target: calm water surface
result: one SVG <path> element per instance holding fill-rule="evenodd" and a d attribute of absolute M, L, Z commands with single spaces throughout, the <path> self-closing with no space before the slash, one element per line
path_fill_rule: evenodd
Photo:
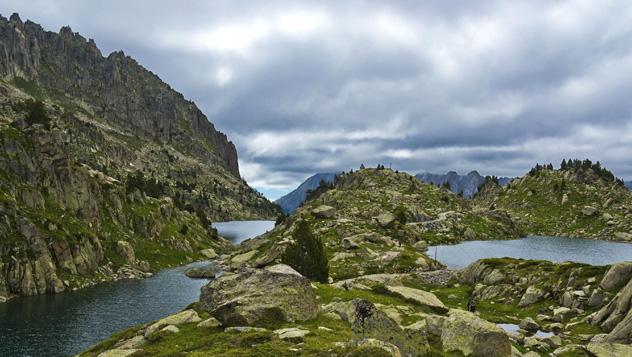
<path fill-rule="evenodd" d="M 189 279 L 183 274 L 189 267 L 208 266 L 211 262 L 201 262 L 159 272 L 151 278 L 143 280 L 131 280 L 107 283 L 91 288 L 58 294 L 16 298 L 0 305 L 0 356 L 44 356 L 48 357 L 71 356 L 83 351 L 117 331 L 136 325 L 146 323 L 180 311 L 189 304 L 199 299 L 200 289 L 208 281 Z M 274 222 L 266 221 L 222 222 L 214 225 L 221 234 L 236 243 L 261 234 L 274 226 Z"/>
<path fill-rule="evenodd" d="M 486 258 L 512 257 L 514 258 L 546 260 L 554 262 L 570 261 L 595 265 L 606 265 L 623 261 L 632 261 L 632 243 L 611 242 L 587 239 L 555 237 L 539 237 L 533 236 L 514 240 L 494 241 L 471 241 L 453 245 L 442 245 L 429 247 L 427 254 L 434 257 L 436 248 L 437 260 L 454 269 L 462 268 L 479 259 Z"/>

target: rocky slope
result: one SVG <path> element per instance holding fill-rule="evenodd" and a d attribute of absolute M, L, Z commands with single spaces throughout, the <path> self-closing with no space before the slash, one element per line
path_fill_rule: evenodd
<path fill-rule="evenodd" d="M 477 171 L 472 171 L 465 175 L 460 175 L 454 171 L 450 171 L 446 174 L 435 174 L 427 172 L 415 175 L 416 178 L 424 182 L 431 183 L 438 186 L 442 186 L 447 185 L 452 192 L 459 194 L 466 198 L 472 198 L 477 193 L 479 188 L 485 181 L 485 177 L 480 175 Z M 498 179 L 500 185 L 503 186 L 510 182 L 512 178 L 502 177 Z"/>
<path fill-rule="evenodd" d="M 240 218 L 275 217 L 277 208 L 248 186 L 239 176 L 236 151 L 225 135 L 217 131 L 196 106 L 130 58 L 118 52 L 104 58 L 94 43 L 64 27 L 59 33 L 44 31 L 40 26 L 13 15 L 10 20 L 0 17 L 0 210 L 0 301 L 13 294 L 26 295 L 58 292 L 113 278 L 142 275 L 146 272 L 201 257 L 200 250 L 207 248 L 224 249 L 227 242 L 217 237 L 210 225 L 210 221 Z"/>
<path fill-rule="evenodd" d="M 294 190 L 275 201 L 281 208 L 284 214 L 292 214 L 307 198 L 308 192 L 317 189 L 321 182 L 330 183 L 334 181 L 336 174 L 332 173 L 318 173 L 308 178 Z"/>
<path fill-rule="evenodd" d="M 536 356 L 626 356 L 632 353 L 630 342 L 632 326 L 629 322 L 632 270 L 629 263 L 600 267 L 571 263 L 554 264 L 547 262 L 503 258 L 477 261 L 461 272 L 421 272 L 367 275 L 336 284 L 312 283 L 288 266 L 280 264 L 260 269 L 247 268 L 222 276 L 203 287 L 200 301 L 189 306 L 185 311 L 142 326 L 123 331 L 85 352 L 82 356 L 176 355 L 184 353 L 196 355 L 321 356 L 465 356 L 505 357 Z M 464 310 L 475 301 L 475 314 Z M 502 329 L 507 324 L 516 327 L 509 332 Z"/>
<path fill-rule="evenodd" d="M 520 236 L 509 218 L 503 211 L 475 211 L 470 209 L 465 201 L 449 191 L 420 181 L 408 174 L 385 169 L 369 168 L 339 175 L 332 187 L 322 187 L 290 217 L 268 234 L 244 243 L 240 249 L 247 259 L 240 256 L 239 261 L 252 266 L 262 266 L 279 261 L 288 244 L 292 242 L 292 235 L 299 221 L 307 221 L 313 233 L 324 242 L 330 268 L 330 276 L 335 281 L 371 273 L 398 273 L 416 270 L 430 270 L 440 266 L 423 253 L 427 246 L 434 243 L 446 243 L 478 239 L 510 239 Z"/>
<path fill-rule="evenodd" d="M 545 166 L 513 181 L 504 188 L 490 182 L 474 200 L 474 204 L 482 208 L 507 210 L 521 230 L 528 234 L 595 238 L 609 240 L 632 241 L 632 193 L 610 175 L 604 175 L 601 168 L 592 168 L 587 165 L 585 169 L 579 168 L 555 169 Z"/>

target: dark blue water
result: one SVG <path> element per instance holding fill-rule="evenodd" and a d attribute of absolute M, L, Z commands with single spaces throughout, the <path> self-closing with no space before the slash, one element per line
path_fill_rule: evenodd
<path fill-rule="evenodd" d="M 514 240 L 488 241 L 469 241 L 454 245 L 445 245 L 433 246 L 428 249 L 427 254 L 434 257 L 436 248 L 437 260 L 454 269 L 463 268 L 475 261 L 484 258 L 492 258 L 511 257 L 516 258 L 546 260 L 554 262 L 570 261 L 595 265 L 607 265 L 623 261 L 632 261 L 632 244 L 577 238 L 549 237 L 537 237 L 533 236 Z"/>
<path fill-rule="evenodd" d="M 209 265 L 209 262 L 193 264 L 159 272 L 151 278 L 142 280 L 130 280 L 107 283 L 91 288 L 57 294 L 15 298 L 0 306 L 0 356 L 70 356 L 80 352 L 117 331 L 135 325 L 149 322 L 179 311 L 199 298 L 200 288 L 208 281 L 190 279 L 184 276 L 183 272 L 190 267 Z"/>
<path fill-rule="evenodd" d="M 19 297 L 0 304 L 0 357 L 9 356 L 71 356 L 83 351 L 120 330 L 155 320 L 180 311 L 189 304 L 199 299 L 200 289 L 208 280 L 189 279 L 183 274 L 188 268 L 209 265 L 211 262 L 193 264 L 159 272 L 151 278 L 143 280 L 131 280 L 107 283 L 81 290 L 53 295 L 43 295 L 31 297 Z M 273 221 L 242 221 L 213 224 L 221 234 L 236 243 L 263 233 L 275 226 Z"/>

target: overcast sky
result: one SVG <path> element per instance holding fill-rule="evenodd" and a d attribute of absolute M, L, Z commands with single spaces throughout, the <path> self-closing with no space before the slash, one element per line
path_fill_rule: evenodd
<path fill-rule="evenodd" d="M 275 199 L 315 172 L 333 172 L 380 163 L 413 173 L 479 170 L 483 174 L 510 176 L 522 175 L 537 162 L 558 162 L 564 157 L 590 158 L 603 163 L 621 177 L 632 180 L 632 6 L 629 1 L 482 1 L 373 1 L 104 1 L 2 0 L 0 11 L 7 18 L 13 11 L 56 32 L 63 24 L 96 41 L 104 53 L 122 49 L 198 105 L 215 125 L 237 145 L 241 171 L 250 184 Z"/>

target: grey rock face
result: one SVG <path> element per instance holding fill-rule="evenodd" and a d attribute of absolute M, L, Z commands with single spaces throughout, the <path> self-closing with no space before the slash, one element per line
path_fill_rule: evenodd
<path fill-rule="evenodd" d="M 288 269 L 277 269 L 272 271 L 268 270 L 250 270 L 236 274 L 218 278 L 202 288 L 200 300 L 204 308 L 208 311 L 225 326 L 256 326 L 271 320 L 290 321 L 303 321 L 315 317 L 318 312 L 318 307 L 315 294 L 308 279 L 293 273 Z"/>

